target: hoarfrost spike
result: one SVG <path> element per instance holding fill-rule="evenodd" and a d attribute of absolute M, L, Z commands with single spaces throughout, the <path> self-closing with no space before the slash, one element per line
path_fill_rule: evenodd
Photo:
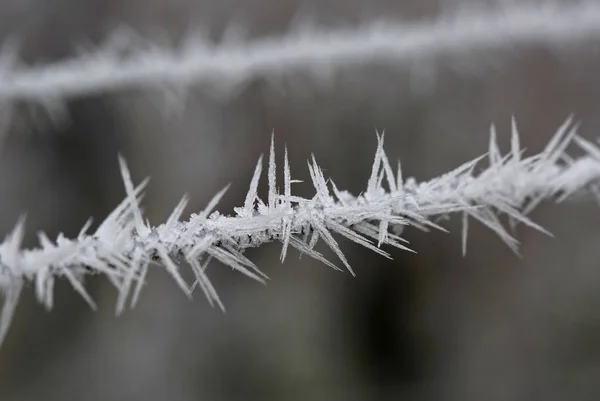
<path fill-rule="evenodd" d="M 254 201 L 257 197 L 257 193 L 260 177 L 262 170 L 262 160 L 263 156 L 261 155 L 257 163 L 251 182 L 248 192 L 245 199 L 243 211 L 243 216 L 248 217 L 252 216 L 253 211 L 254 207 Z"/>
<path fill-rule="evenodd" d="M 276 183 L 276 168 L 275 155 L 274 132 L 271 137 L 271 142 L 269 158 L 268 179 L 268 206 L 270 210 L 274 210 L 276 206 L 276 198 L 277 194 Z"/>

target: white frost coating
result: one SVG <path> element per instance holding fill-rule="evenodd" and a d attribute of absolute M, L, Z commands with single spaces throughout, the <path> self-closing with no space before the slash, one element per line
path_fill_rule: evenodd
<path fill-rule="evenodd" d="M 354 29 L 322 31 L 308 30 L 278 38 L 269 38 L 242 43 L 238 41 L 214 45 L 199 37 L 189 38 L 180 49 L 161 48 L 157 45 L 149 45 L 150 50 L 140 48 L 139 41 L 118 35 L 97 50 L 73 59 L 35 67 L 22 67 L 15 59 L 14 46 L 8 43 L 0 58 L 0 101 L 26 100 L 40 103 L 53 111 L 67 98 L 134 88 L 158 89 L 172 106 L 179 104 L 192 83 L 214 85 L 216 90 L 231 93 L 241 84 L 258 77 L 277 80 L 280 75 L 300 70 L 323 79 L 344 66 L 368 64 L 375 60 L 392 65 L 417 62 L 422 58 L 429 59 L 441 54 L 459 55 L 478 50 L 485 51 L 525 44 L 539 44 L 553 47 L 600 38 L 600 7 L 597 2 L 588 1 L 575 4 L 520 4 L 484 11 L 468 11 L 426 22 L 400 24 L 381 22 Z M 122 56 L 124 46 L 132 54 L 126 57 Z"/>
<path fill-rule="evenodd" d="M 21 249 L 25 221 L 20 220 L 13 231 L 0 246 L 0 290 L 5 299 L 0 322 L 0 342 L 5 336 L 24 283 L 33 284 L 38 300 L 50 308 L 53 301 L 53 286 L 55 279 L 65 277 L 91 306 L 96 307 L 82 284 L 86 274 L 104 274 L 118 290 L 117 313 L 122 312 L 128 302 L 133 306 L 138 298 L 150 263 L 162 265 L 189 297 L 196 286 L 200 287 L 211 304 L 225 308 L 205 273 L 206 264 L 213 258 L 262 283 L 268 278 L 242 253 L 245 249 L 273 241 L 282 241 L 281 260 L 285 257 L 290 246 L 334 268 L 340 269 L 313 248 L 320 238 L 332 249 L 347 269 L 352 270 L 332 234 L 338 234 L 389 258 L 389 254 L 378 246 L 385 244 L 409 251 L 405 239 L 387 230 L 405 226 L 444 229 L 431 221 L 432 217 L 458 212 L 463 213 L 463 238 L 465 251 L 469 217 L 473 217 L 494 231 L 516 252 L 518 243 L 499 222 L 498 214 L 508 214 L 512 224 L 524 223 L 545 233 L 544 229 L 525 217 L 543 199 L 561 200 L 589 189 L 594 194 L 594 186 L 600 178 L 600 148 L 576 135 L 576 127 L 569 118 L 557 131 L 544 151 L 523 159 L 516 125 L 513 120 L 511 151 L 505 156 L 499 152 L 493 127 L 488 154 L 489 166 L 476 175 L 474 170 L 484 156 L 464 164 L 452 171 L 429 181 L 418 183 L 413 178 L 403 179 L 399 168 L 395 173 L 383 149 L 383 135 L 379 139 L 371 174 L 365 192 L 357 197 L 338 189 L 332 181 L 327 181 L 313 157 L 308 166 L 316 194 L 312 199 L 292 195 L 292 179 L 286 151 L 283 172 L 283 195 L 276 188 L 275 146 L 272 141 L 268 172 L 268 199 L 266 203 L 256 195 L 262 168 L 259 161 L 243 206 L 234 209 L 236 215 L 226 216 L 214 211 L 227 186 L 212 199 L 205 210 L 184 221 L 179 220 L 188 199 L 184 197 L 164 224 L 152 228 L 144 220 L 139 206 L 147 180 L 134 187 L 125 163 L 121 160 L 121 170 L 127 194 L 125 199 L 91 235 L 88 223 L 74 240 L 60 235 L 55 243 L 40 233 L 40 247 L 36 249 Z M 197 279 L 191 286 L 182 279 L 177 261 L 188 261 Z M 566 146 L 574 142 L 587 154 L 574 160 L 565 153 Z"/>

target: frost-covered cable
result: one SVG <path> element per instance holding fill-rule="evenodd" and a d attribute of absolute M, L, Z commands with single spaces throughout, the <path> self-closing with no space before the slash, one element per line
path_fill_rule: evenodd
<path fill-rule="evenodd" d="M 600 176 L 600 148 L 576 135 L 577 126 L 569 119 L 561 126 L 543 151 L 530 157 L 523 157 L 516 125 L 513 121 L 510 153 L 502 156 L 498 149 L 495 131 L 491 131 L 488 159 L 490 164 L 478 174 L 475 170 L 485 155 L 432 180 L 419 183 L 411 178 L 404 180 L 400 166 L 393 168 L 383 148 L 383 135 L 379 139 L 370 177 L 364 192 L 358 196 L 339 190 L 332 180 L 326 180 L 314 158 L 307 164 L 316 194 L 311 199 L 293 195 L 292 186 L 297 181 L 292 179 L 286 148 L 283 170 L 283 191 L 278 191 L 277 184 L 274 144 L 272 140 L 268 166 L 268 196 L 265 202 L 256 194 L 262 172 L 262 156 L 258 162 L 243 206 L 234 209 L 235 215 L 224 215 L 214 210 L 227 187 L 214 196 L 205 209 L 184 221 L 179 221 L 187 202 L 185 196 L 164 224 L 152 228 L 141 214 L 140 203 L 147 180 L 134 187 L 125 163 L 121 158 L 121 169 L 127 196 L 93 233 L 88 233 L 89 223 L 74 240 L 61 236 L 54 243 L 44 234 L 39 234 L 40 246 L 36 249 L 20 249 L 25 227 L 22 219 L 0 246 L 0 291 L 5 297 L 0 323 L 0 342 L 5 335 L 24 284 L 31 283 L 40 302 L 52 308 L 54 282 L 61 278 L 66 278 L 94 309 L 95 304 L 85 289 L 83 281 L 87 274 L 101 274 L 107 277 L 118 290 L 117 313 L 122 312 L 128 302 L 135 306 L 151 263 L 163 266 L 188 296 L 199 285 L 211 304 L 225 309 L 204 269 L 213 258 L 262 283 L 268 278 L 242 253 L 246 249 L 274 241 L 282 242 L 281 258 L 283 262 L 290 246 L 338 270 L 337 266 L 313 248 L 320 239 L 329 246 L 348 270 L 352 271 L 333 234 L 349 239 L 384 256 L 390 255 L 379 246 L 386 244 L 410 251 L 401 235 L 403 226 L 444 229 L 432 221 L 433 217 L 463 212 L 463 253 L 465 249 L 469 216 L 494 230 L 515 252 L 518 243 L 501 223 L 497 214 L 506 214 L 512 223 L 524 223 L 541 231 L 546 231 L 525 216 L 542 200 L 553 199 L 560 201 L 584 189 L 593 193 Z M 188 262 L 197 280 L 190 286 L 180 275 L 178 262 Z M 587 153 L 576 160 L 564 152 L 573 141 Z"/>
<path fill-rule="evenodd" d="M 51 106 L 68 98 L 131 88 L 159 88 L 159 93 L 166 93 L 165 87 L 170 88 L 171 98 L 183 97 L 188 87 L 195 83 L 211 84 L 222 91 L 231 92 L 241 84 L 257 77 L 277 80 L 283 74 L 300 71 L 322 77 L 330 77 L 332 72 L 345 66 L 367 64 L 376 60 L 393 65 L 429 59 L 441 54 L 461 55 L 465 52 L 491 50 L 525 44 L 549 45 L 553 48 L 562 45 L 600 37 L 600 5 L 592 0 L 564 5 L 548 2 L 541 4 L 518 4 L 486 11 L 467 10 L 426 22 L 392 23 L 381 22 L 357 28 L 334 30 L 307 30 L 281 37 L 261 39 L 242 43 L 238 41 L 212 44 L 199 37 L 191 38 L 180 49 L 152 46 L 150 50 L 131 48 L 132 55 L 122 58 L 122 45 L 112 46 L 126 39 L 113 41 L 77 58 L 34 67 L 22 67 L 14 58 L 15 53 L 8 48 L 0 59 L 0 102 L 19 100 L 36 101 Z"/>

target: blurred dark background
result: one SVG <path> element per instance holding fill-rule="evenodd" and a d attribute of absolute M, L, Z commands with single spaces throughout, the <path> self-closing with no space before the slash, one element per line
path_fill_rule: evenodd
<path fill-rule="evenodd" d="M 50 313 L 36 303 L 30 288 L 21 301 L 8 337 L 0 350 L 0 401 L 66 400 L 466 400 L 596 400 L 600 391 L 600 217 L 596 203 L 544 204 L 532 216 L 556 236 L 551 238 L 523 227 L 514 233 L 521 242 L 521 257 L 514 255 L 494 234 L 472 223 L 467 256 L 461 257 L 459 220 L 452 218 L 444 224 L 452 233 L 404 231 L 418 255 L 393 251 L 393 262 L 343 241 L 343 248 L 359 277 L 353 278 L 292 252 L 281 265 L 276 243 L 248 254 L 273 279 L 264 287 L 215 263 L 208 270 L 228 310 L 211 309 L 200 292 L 190 303 L 162 269 L 153 269 L 138 307 L 118 318 L 114 317 L 115 290 L 98 277 L 85 282 L 101 309 L 94 314 L 65 282 L 57 287 L 55 309 Z M 17 104 L 0 156 L 0 229 L 7 234 L 23 211 L 28 213 L 26 245 L 35 247 L 37 230 L 74 236 L 91 215 L 97 224 L 125 195 L 118 170 L 117 153 L 125 155 L 136 180 L 153 177 L 143 206 L 154 224 L 163 222 L 184 192 L 190 195 L 189 213 L 201 209 L 214 194 L 230 181 L 233 185 L 219 208 L 223 213 L 242 203 L 258 155 L 267 151 L 273 130 L 280 149 L 288 144 L 294 178 L 307 179 L 306 160 L 312 152 L 337 185 L 357 193 L 365 186 L 376 144 L 375 129 L 386 130 L 386 149 L 393 158 L 401 158 L 405 174 L 426 180 L 486 151 L 490 122 L 498 126 L 502 148 L 507 150 L 511 115 L 518 120 L 523 145 L 531 152 L 540 150 L 570 112 L 581 122 L 581 135 L 596 139 L 600 125 L 599 38 L 566 48 L 528 46 L 433 58 L 422 65 L 370 65 L 340 69 L 327 85 L 312 84 L 297 94 L 292 87 L 282 91 L 259 79 L 248 83 L 233 96 L 223 98 L 202 87 L 192 90 L 181 117 L 160 114 L 160 99 L 151 92 L 130 90 L 69 100 L 64 118 L 52 119 L 32 105 Z M 270 35 L 284 35 L 301 15 L 322 27 L 350 27 L 382 18 L 414 21 L 429 20 L 459 7 L 511 5 L 509 1 L 411 0 L 218 0 L 5 0 L 0 3 L 0 38 L 19 37 L 21 57 L 26 64 L 46 63 L 74 56 L 80 44 L 98 44 L 119 26 L 129 26 L 146 38 L 176 44 L 189 29 L 203 27 L 217 43 L 229 26 L 241 23 L 250 39 Z M 299 191 L 309 195 L 310 187 L 299 185 Z"/>

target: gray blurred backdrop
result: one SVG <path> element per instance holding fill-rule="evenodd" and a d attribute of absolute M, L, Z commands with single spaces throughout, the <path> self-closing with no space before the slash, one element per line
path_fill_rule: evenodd
<path fill-rule="evenodd" d="M 393 251 L 394 262 L 344 242 L 343 247 L 358 276 L 337 272 L 292 251 L 284 265 L 278 261 L 280 247 L 274 243 L 248 254 L 273 279 L 264 287 L 215 263 L 208 270 L 229 311 L 212 310 L 200 292 L 190 303 L 162 269 L 153 269 L 138 307 L 118 318 L 114 317 L 115 291 L 104 279 L 91 279 L 86 284 L 101 308 L 94 314 L 65 282 L 57 287 L 55 310 L 50 313 L 36 303 L 30 288 L 24 296 L 7 339 L 0 351 L 0 401 L 126 400 L 152 401 L 233 400 L 592 400 L 600 397 L 600 214 L 594 202 L 561 205 L 543 204 L 532 216 L 556 236 L 551 238 L 526 228 L 517 228 L 522 257 L 515 256 L 492 232 L 472 223 L 467 257 L 461 256 L 459 219 L 453 218 L 444 223 L 453 233 L 404 231 L 418 255 Z M 224 184 L 233 183 L 219 210 L 228 212 L 242 201 L 258 156 L 267 151 L 273 130 L 280 150 L 288 143 L 294 178 L 307 179 L 306 160 L 312 152 L 337 185 L 358 192 L 365 186 L 376 144 L 375 130 L 386 130 L 386 149 L 393 158 L 401 157 L 405 174 L 426 180 L 486 151 L 490 122 L 498 124 L 502 149 L 507 149 L 511 115 L 516 116 L 527 150 L 538 152 L 570 112 L 581 122 L 581 134 L 591 139 L 600 136 L 599 38 L 566 48 L 524 46 L 434 58 L 422 65 L 392 66 L 374 63 L 340 70 L 327 85 L 313 84 L 279 90 L 263 80 L 250 81 L 234 96 L 224 98 L 199 87 L 191 93 L 181 117 L 162 115 L 152 93 L 132 90 L 69 100 L 68 118 L 54 123 L 30 105 L 21 105 L 0 155 L 0 233 L 8 233 L 22 212 L 28 212 L 26 245 L 36 245 L 36 230 L 75 235 L 90 215 L 98 222 L 125 196 L 117 165 L 117 152 L 126 156 L 136 180 L 153 177 L 143 206 L 152 223 L 162 223 L 184 192 L 190 195 L 189 213 L 200 209 Z M 378 19 L 427 20 L 456 7 L 506 5 L 509 1 L 407 0 L 6 0 L 0 2 L 0 39 L 15 35 L 21 40 L 21 58 L 28 64 L 44 63 L 74 56 L 81 43 L 97 44 L 118 26 L 128 25 L 143 36 L 176 44 L 189 29 L 203 27 L 217 43 L 229 25 L 245 26 L 248 38 L 285 34 L 300 16 L 322 27 L 350 27 Z M 310 195 L 310 186 L 298 186 L 300 193 Z"/>

